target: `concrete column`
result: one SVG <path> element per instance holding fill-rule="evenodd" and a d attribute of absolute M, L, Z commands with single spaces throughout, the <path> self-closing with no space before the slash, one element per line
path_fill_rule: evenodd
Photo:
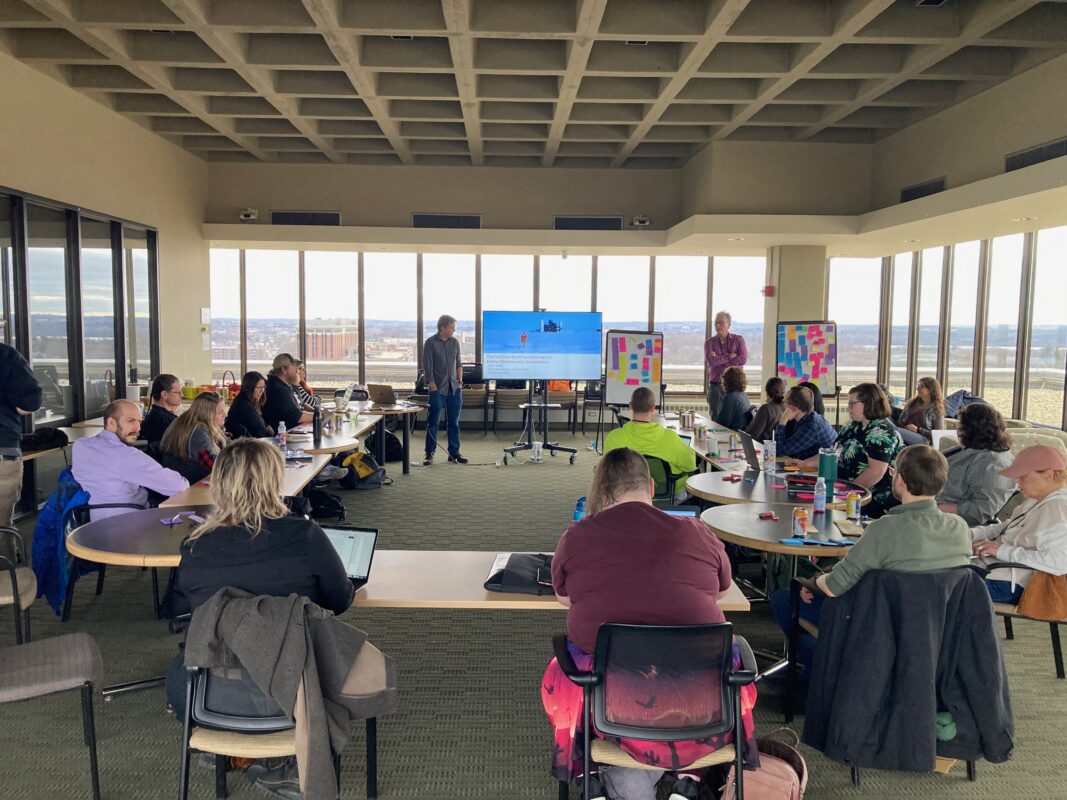
<path fill-rule="evenodd" d="M 763 374 L 760 385 L 775 374 L 777 360 L 776 345 L 777 325 L 779 321 L 796 321 L 825 320 L 827 316 L 828 283 L 827 250 L 825 246 L 793 245 L 770 247 L 767 252 L 767 285 L 775 287 L 774 297 L 766 298 L 765 307 L 763 358 Z"/>

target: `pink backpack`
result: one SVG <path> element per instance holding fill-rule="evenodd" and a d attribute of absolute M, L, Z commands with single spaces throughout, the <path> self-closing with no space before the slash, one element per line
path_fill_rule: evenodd
<path fill-rule="evenodd" d="M 757 770 L 744 772 L 744 791 L 746 800 L 802 800 L 808 781 L 806 762 L 796 746 L 800 740 L 792 729 L 782 728 L 773 735 L 787 734 L 793 743 L 770 737 L 757 737 L 757 744 L 760 755 L 760 765 Z M 722 800 L 735 800 L 735 767 L 731 767 L 722 795 Z"/>

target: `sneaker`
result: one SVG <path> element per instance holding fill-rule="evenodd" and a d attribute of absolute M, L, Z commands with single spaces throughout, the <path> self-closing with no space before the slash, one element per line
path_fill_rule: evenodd
<path fill-rule="evenodd" d="M 320 472 L 317 479 L 328 481 L 342 478 L 346 476 L 349 468 L 331 465 L 326 465 Z"/>
<path fill-rule="evenodd" d="M 423 461 L 423 466 L 432 466 L 433 462 L 433 454 L 427 452 Z"/>
<path fill-rule="evenodd" d="M 254 777 L 253 785 L 274 796 L 288 800 L 302 800 L 302 795 L 300 791 L 297 767 L 295 756 L 283 760 L 272 769 L 267 769 Z"/>
<path fill-rule="evenodd" d="M 450 453 L 447 461 L 460 464 L 468 464 L 468 459 L 464 457 L 458 451 L 454 453 Z"/>
<path fill-rule="evenodd" d="M 669 800 L 696 800 L 699 796 L 699 786 L 698 782 L 690 778 L 677 777 L 668 799 Z"/>
<path fill-rule="evenodd" d="M 579 798 L 582 800 L 608 800 L 607 792 L 602 781 L 597 773 L 591 773 L 589 776 L 589 796 L 587 799 L 584 794 L 584 776 L 579 776 L 577 780 Z"/>

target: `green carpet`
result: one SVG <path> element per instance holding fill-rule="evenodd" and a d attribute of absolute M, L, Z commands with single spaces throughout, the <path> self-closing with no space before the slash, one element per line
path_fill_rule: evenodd
<path fill-rule="evenodd" d="M 397 714 L 379 721 L 379 785 L 381 798 L 555 798 L 556 788 L 548 773 L 550 745 L 539 697 L 540 678 L 549 655 L 551 635 L 564 629 L 562 612 L 352 610 L 344 618 L 369 633 L 373 642 L 396 658 L 400 672 L 401 706 Z M 439 463 L 429 469 L 413 464 L 410 476 L 400 475 L 399 464 L 388 466 L 396 484 L 374 492 L 341 492 L 349 509 L 349 522 L 379 526 L 383 549 L 552 549 L 570 518 L 575 499 L 586 492 L 596 457 L 581 437 L 561 437 L 582 451 L 573 467 L 564 456 L 503 467 L 474 465 L 495 463 L 514 434 L 497 437 L 465 432 L 463 449 L 471 465 Z M 967 783 L 961 763 L 948 776 L 864 771 L 860 790 L 850 788 L 848 770 L 805 748 L 811 775 L 807 798 L 1034 798 L 1067 796 L 1067 770 L 1062 759 L 1067 682 L 1055 680 L 1047 626 L 1019 621 L 1014 641 L 1005 643 L 1017 727 L 1015 758 L 1003 765 L 978 764 L 978 782 Z M 152 615 L 150 576 L 140 570 L 111 568 L 101 597 L 95 597 L 93 579 L 78 584 L 71 622 L 61 625 L 42 600 L 32 609 L 34 638 L 81 630 L 91 632 L 103 652 L 107 684 L 162 673 L 178 642 Z M 0 758 L 0 798 L 80 798 L 89 796 L 87 757 L 81 738 L 78 694 L 74 693 L 2 706 L 3 754 Z M 96 718 L 104 798 L 168 798 L 176 796 L 181 729 L 165 709 L 161 688 L 98 702 Z M 775 647 L 780 639 L 765 607 L 755 606 L 751 613 L 729 616 L 754 646 Z M 363 733 L 357 728 L 343 759 L 344 797 L 364 797 Z M 781 727 L 781 713 L 775 698 L 765 693 L 757 705 L 756 721 L 762 734 Z M 194 765 L 191 797 L 213 798 L 213 773 Z M 230 775 L 232 798 L 266 797 L 238 775 Z M 0 643 L 13 643 L 13 622 L 7 608 L 0 611 Z"/>

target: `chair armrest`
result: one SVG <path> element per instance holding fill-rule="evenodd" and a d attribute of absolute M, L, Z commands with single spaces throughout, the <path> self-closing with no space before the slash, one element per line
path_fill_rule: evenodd
<path fill-rule="evenodd" d="M 600 680 L 598 675 L 593 672 L 583 672 L 578 669 L 568 649 L 566 635 L 558 634 L 553 637 L 553 650 L 559 666 L 569 680 L 580 686 L 591 686 L 599 684 Z"/>
<path fill-rule="evenodd" d="M 6 536 L 14 539 L 16 543 L 16 556 L 21 563 L 25 563 L 26 557 L 25 543 L 21 534 L 16 528 L 9 526 L 0 526 L 0 537 Z"/>
<path fill-rule="evenodd" d="M 754 683 L 758 673 L 758 669 L 753 652 L 745 639 L 740 636 L 734 636 L 733 641 L 737 644 L 742 664 L 742 670 L 730 672 L 727 679 L 728 685 L 738 687 Z"/>

